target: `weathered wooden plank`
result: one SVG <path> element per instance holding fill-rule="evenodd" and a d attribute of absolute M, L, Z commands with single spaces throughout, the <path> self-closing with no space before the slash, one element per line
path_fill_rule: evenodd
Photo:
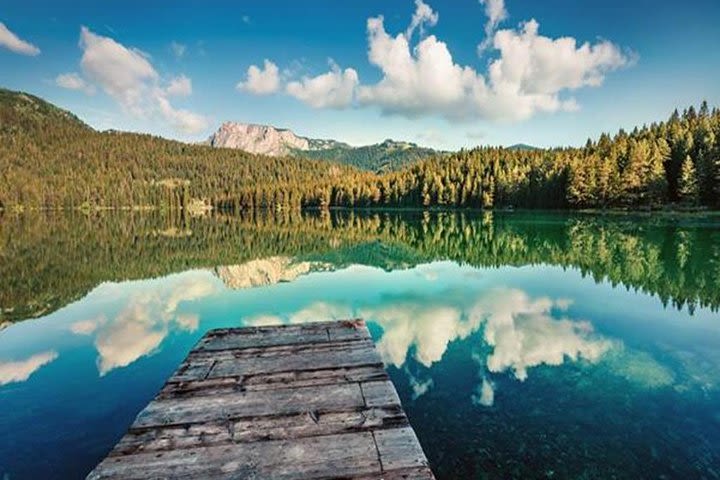
<path fill-rule="evenodd" d="M 244 443 L 271 440 L 279 440 L 373 430 L 385 428 L 396 428 L 408 425 L 407 419 L 400 406 L 389 406 L 378 408 L 366 408 L 337 411 L 313 411 L 277 416 L 268 416 L 212 421 L 196 424 L 151 428 L 132 428 L 111 453 L 113 456 L 145 452 L 162 451 L 235 443 Z"/>
<path fill-rule="evenodd" d="M 242 391 L 268 390 L 282 388 L 294 388 L 318 385 L 328 385 L 332 384 L 387 380 L 387 374 L 381 365 L 366 366 L 272 373 L 267 373 L 244 376 L 222 377 L 198 380 L 169 382 L 163 387 L 157 399 L 178 398 L 185 396 L 193 396 L 212 395 Z M 181 378 L 179 375 L 172 378 Z"/>
<path fill-rule="evenodd" d="M 271 418 L 267 417 L 255 419 L 243 419 L 233 424 L 233 441 L 240 442 L 256 441 L 268 439 L 282 439 L 334 434 L 371 430 L 408 425 L 406 416 L 398 406 L 378 408 L 364 408 L 360 410 L 336 412 L 310 412 L 303 414 Z"/>
<path fill-rule="evenodd" d="M 182 382 L 203 379 L 207 376 L 210 370 L 216 362 L 210 358 L 205 360 L 183 362 L 177 372 L 172 375 L 169 381 L 174 382 Z"/>
<path fill-rule="evenodd" d="M 178 370 L 168 381 L 170 383 L 191 381 L 224 376 L 241 376 L 309 370 L 333 369 L 363 366 L 383 366 L 373 348 L 366 345 L 328 345 L 321 347 L 314 346 L 310 348 L 264 352 L 255 355 L 235 354 L 231 351 L 225 351 L 213 357 L 207 357 L 203 351 L 200 357 L 193 354 L 182 364 Z"/>
<path fill-rule="evenodd" d="M 177 399 L 158 400 L 151 403 L 138 416 L 133 426 L 146 428 L 152 426 L 158 426 L 194 423 L 268 415 L 286 415 L 311 411 L 336 410 L 365 407 L 365 403 L 359 384 L 336 384 L 288 389 L 252 391 Z"/>
<path fill-rule="evenodd" d="M 390 405 L 400 405 L 401 403 L 394 387 L 390 381 L 386 380 L 387 381 L 365 382 L 361 383 L 361 389 L 366 406 L 371 407 L 376 407 Z"/>
<path fill-rule="evenodd" d="M 205 335 L 151 403 L 140 413 L 127 433 L 103 462 L 89 475 L 90 479 L 178 478 L 239 479 L 323 479 L 338 478 L 361 480 L 434 479 L 425 458 L 362 320 L 301 325 L 214 330 Z"/>
<path fill-rule="evenodd" d="M 145 453 L 107 458 L 87 477 L 91 480 L 110 479 L 137 479 L 160 478 L 187 479 L 256 479 L 279 480 L 349 478 L 380 473 L 380 467 L 376 446 L 370 432 L 344 434 L 275 441 L 269 441 L 222 446 L 214 446 L 162 452 Z"/>
<path fill-rule="evenodd" d="M 222 377 L 220 378 L 180 381 L 169 382 L 165 384 L 156 398 L 156 400 L 163 400 L 167 399 L 232 393 L 243 390 L 243 382 L 242 377 Z M 181 378 L 179 375 L 172 378 Z"/>
<path fill-rule="evenodd" d="M 281 386 L 293 387 L 313 384 L 336 383 L 349 383 L 386 380 L 389 378 L 381 363 L 367 366 L 366 365 L 301 371 L 258 374 L 244 377 L 243 385 L 249 390 L 256 390 L 274 388 Z"/>
<path fill-rule="evenodd" d="M 303 354 L 310 352 L 349 351 L 349 350 L 366 348 L 370 345 L 366 339 L 350 339 L 339 341 L 302 344 L 279 345 L 264 347 L 249 347 L 241 349 L 229 349 L 208 351 L 206 350 L 193 350 L 188 356 L 187 363 L 202 362 L 213 360 L 219 361 L 233 359 L 268 357 L 273 357 L 285 355 L 292 355 Z"/>
<path fill-rule="evenodd" d="M 212 338 L 229 334 L 246 335 L 252 335 L 257 333 L 270 334 L 274 335 L 280 332 L 295 332 L 302 331 L 321 330 L 329 328 L 350 328 L 362 330 L 367 328 L 363 319 L 350 319 L 348 320 L 336 320 L 277 325 L 250 326 L 217 328 L 207 332 L 203 338 Z"/>
<path fill-rule="evenodd" d="M 110 454 L 110 456 L 119 456 L 140 453 L 182 449 L 234 443 L 232 430 L 229 423 L 224 422 L 209 422 L 190 425 L 162 427 L 150 429 L 133 428 L 123 437 Z"/>
<path fill-rule="evenodd" d="M 329 338 L 327 329 L 321 329 L 303 330 L 297 329 L 280 331 L 275 335 L 268 335 L 262 331 L 252 334 L 243 334 L 230 332 L 224 335 L 205 339 L 196 347 L 196 351 L 215 351 L 288 345 L 328 342 Z"/>
<path fill-rule="evenodd" d="M 409 426 L 396 429 L 378 430 L 373 433 L 382 465 L 383 472 L 407 468 L 428 467 L 428 463 L 414 432 Z"/>
<path fill-rule="evenodd" d="M 329 336 L 331 341 L 364 340 L 372 340 L 368 330 L 365 326 L 364 322 L 350 321 L 352 322 L 341 322 L 340 326 L 337 325 L 328 327 Z"/>
<path fill-rule="evenodd" d="M 341 349 L 326 351 L 307 350 L 301 355 L 285 355 L 248 358 L 240 358 L 217 361 L 208 373 L 207 378 L 253 375 L 264 373 L 322 369 L 374 365 L 381 365 L 376 352 L 372 346 L 361 347 L 348 350 Z"/>
<path fill-rule="evenodd" d="M 230 329 L 221 329 L 213 331 L 211 335 L 206 335 L 196 347 L 198 351 L 237 349 L 286 345 L 316 343 L 332 341 L 358 339 L 370 339 L 369 334 L 362 321 L 343 321 L 341 322 L 320 322 L 285 326 L 281 329 L 273 326 Z"/>

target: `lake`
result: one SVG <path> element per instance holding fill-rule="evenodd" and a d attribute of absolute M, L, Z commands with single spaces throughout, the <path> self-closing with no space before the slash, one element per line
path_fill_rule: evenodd
<path fill-rule="evenodd" d="M 307 322 L 354 317 L 364 317 L 437 478 L 550 478 L 559 479 L 720 478 L 720 218 L 711 216 L 609 215 L 543 213 L 341 212 L 269 212 L 191 217 L 178 212 L 6 213 L 0 219 L 0 479 L 82 478 L 103 458 L 204 332 L 217 327 Z"/>

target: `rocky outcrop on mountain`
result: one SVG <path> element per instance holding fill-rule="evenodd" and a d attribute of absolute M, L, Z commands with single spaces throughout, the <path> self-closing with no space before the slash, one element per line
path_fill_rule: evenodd
<path fill-rule="evenodd" d="M 315 271 L 330 270 L 330 265 L 320 262 L 296 262 L 292 257 L 281 257 L 280 256 L 254 260 L 242 264 L 216 267 L 214 271 L 227 287 L 234 289 L 245 289 L 276 284 L 282 282 L 291 282 L 299 277 Z"/>
<path fill-rule="evenodd" d="M 292 131 L 265 125 L 248 124 L 233 122 L 225 122 L 220 127 L 209 139 L 208 143 L 213 147 L 234 148 L 243 150 L 251 153 L 272 156 L 280 156 L 287 155 L 294 150 L 307 150 L 311 147 L 308 139 L 295 135 Z"/>

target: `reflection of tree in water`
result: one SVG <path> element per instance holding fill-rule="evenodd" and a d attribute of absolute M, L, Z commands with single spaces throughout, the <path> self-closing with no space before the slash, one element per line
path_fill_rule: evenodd
<path fill-rule="evenodd" d="M 682 220 L 532 213 L 366 212 L 248 212 L 235 216 L 190 217 L 176 211 L 78 214 L 49 212 L 14 215 L 6 213 L 0 219 L 0 303 L 5 321 L 44 315 L 83 296 L 102 281 L 150 278 L 190 269 L 242 264 L 252 260 L 276 256 L 292 257 L 300 261 L 319 261 L 337 268 L 356 263 L 392 270 L 441 259 L 482 267 L 547 264 L 580 269 L 583 274 L 655 295 L 677 307 L 720 306 L 720 291 L 716 288 L 720 275 L 720 230 L 698 220 Z"/>

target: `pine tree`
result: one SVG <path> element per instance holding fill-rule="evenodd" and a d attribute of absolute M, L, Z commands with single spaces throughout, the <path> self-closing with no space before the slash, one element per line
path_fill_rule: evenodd
<path fill-rule="evenodd" d="M 684 202 L 693 205 L 697 205 L 699 198 L 699 190 L 697 172 L 694 163 L 688 155 L 682 165 L 679 186 L 680 199 Z"/>

